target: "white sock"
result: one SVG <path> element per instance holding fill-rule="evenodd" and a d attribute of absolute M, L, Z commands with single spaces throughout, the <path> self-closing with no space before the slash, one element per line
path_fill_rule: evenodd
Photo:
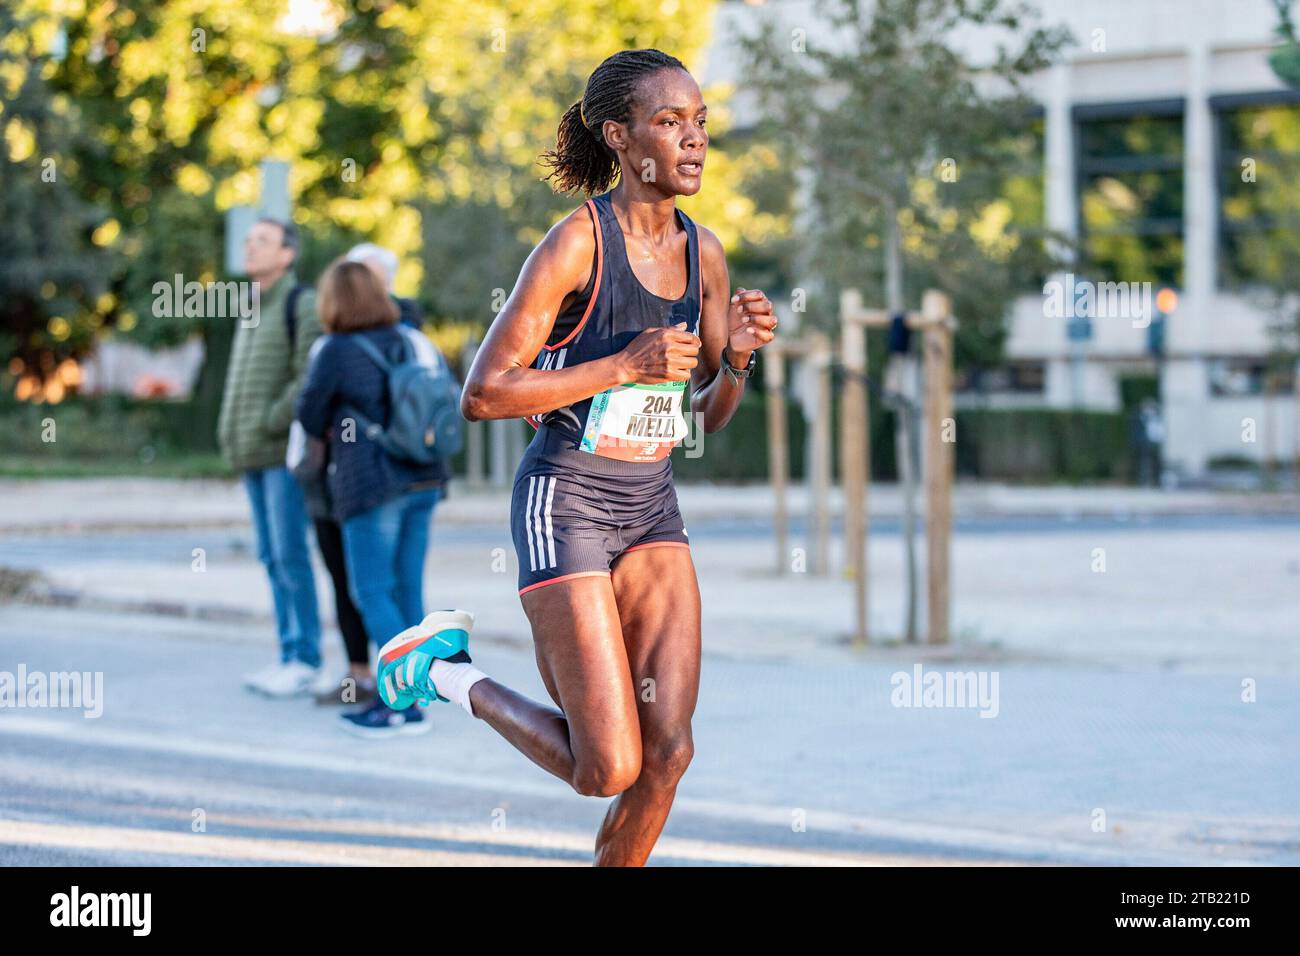
<path fill-rule="evenodd" d="M 452 663 L 436 658 L 429 672 L 429 680 L 435 685 L 439 695 L 463 707 L 470 715 L 474 716 L 469 697 L 469 692 L 473 685 L 488 676 L 469 663 Z"/>

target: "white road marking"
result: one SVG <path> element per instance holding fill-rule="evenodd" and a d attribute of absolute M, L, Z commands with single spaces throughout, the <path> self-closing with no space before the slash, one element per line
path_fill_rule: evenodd
<path fill-rule="evenodd" d="M 354 756 L 229 741 L 206 740 L 174 734 L 137 732 L 101 726 L 94 728 L 93 741 L 102 745 L 212 759 L 223 759 L 258 765 L 355 775 L 359 771 L 372 778 L 409 781 L 549 799 L 565 796 L 569 791 L 561 782 L 512 780 L 449 772 L 424 764 L 391 762 L 361 765 Z M 811 831 L 928 844 L 939 850 L 997 853 L 1000 857 L 1013 852 L 1048 858 L 1123 864 L 1138 856 L 1146 862 L 1157 859 L 1172 865 L 1214 865 L 1202 855 L 1180 854 L 1143 846 L 1111 847 L 1093 846 L 1039 835 L 884 819 L 806 808 L 806 827 Z M 675 809 L 732 823 L 748 823 L 789 829 L 791 822 L 791 808 L 684 797 L 675 800 Z M 0 734 L 91 741 L 79 723 L 9 714 L 0 718 Z M 1224 864 L 1243 865 L 1240 860 L 1226 860 Z"/>
<path fill-rule="evenodd" d="M 418 866 L 580 865 L 571 861 L 515 855 L 505 857 L 491 853 L 430 850 L 341 842 L 314 842 L 257 837 L 229 836 L 116 826 L 49 823 L 0 819 L 0 844 L 145 853 L 231 860 L 326 865 L 391 866 L 403 865 Z"/>

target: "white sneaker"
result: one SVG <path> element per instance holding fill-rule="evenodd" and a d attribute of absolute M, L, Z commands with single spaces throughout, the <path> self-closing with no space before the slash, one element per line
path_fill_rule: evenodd
<path fill-rule="evenodd" d="M 284 665 L 280 663 L 276 663 L 268 666 L 256 671 L 248 673 L 243 676 L 243 681 L 246 688 L 260 691 L 262 685 L 281 669 Z"/>
<path fill-rule="evenodd" d="M 322 665 L 317 672 L 309 687 L 309 692 L 314 696 L 336 695 L 340 692 L 343 680 L 350 674 L 345 671 L 334 671 Z"/>
<path fill-rule="evenodd" d="M 309 692 L 311 685 L 318 678 L 319 669 L 310 667 L 299 661 L 292 661 L 281 666 L 252 688 L 270 697 L 281 698 L 303 695 Z"/>

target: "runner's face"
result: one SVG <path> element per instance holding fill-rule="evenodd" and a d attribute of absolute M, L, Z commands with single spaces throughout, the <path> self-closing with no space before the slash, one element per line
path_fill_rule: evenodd
<path fill-rule="evenodd" d="M 705 127 L 707 112 L 699 87 L 688 72 L 678 69 L 664 69 L 644 78 L 639 85 L 627 134 L 626 175 L 633 175 L 645 182 L 658 184 L 667 195 L 693 195 L 700 190 L 708 139 Z"/>

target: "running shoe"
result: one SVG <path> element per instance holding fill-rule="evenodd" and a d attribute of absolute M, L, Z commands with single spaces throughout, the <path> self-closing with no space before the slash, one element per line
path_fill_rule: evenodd
<path fill-rule="evenodd" d="M 379 739 L 392 737 L 420 735 L 432 729 L 432 722 L 423 712 L 423 708 L 415 707 L 401 711 L 390 709 L 376 698 L 369 706 L 353 713 L 342 715 L 343 725 L 346 730 L 354 735 L 370 739 Z"/>
<path fill-rule="evenodd" d="M 343 679 L 349 675 L 346 671 L 339 671 L 322 663 L 309 688 L 309 694 L 316 696 L 339 691 Z"/>
<path fill-rule="evenodd" d="M 284 664 L 260 676 L 260 680 L 249 680 L 246 685 L 250 689 L 269 697 L 276 698 L 294 697 L 309 693 L 312 684 L 318 676 L 318 669 L 296 660 Z"/>
<path fill-rule="evenodd" d="M 319 706 L 351 705 L 353 704 L 362 705 L 371 703 L 377 695 L 374 679 L 370 676 L 360 677 L 347 675 L 338 679 L 332 686 L 317 693 L 314 702 Z"/>
<path fill-rule="evenodd" d="M 258 689 L 262 683 L 269 679 L 272 675 L 280 670 L 285 665 L 282 663 L 276 663 L 262 668 L 256 671 L 245 674 L 242 679 L 245 687 L 249 689 Z"/>
<path fill-rule="evenodd" d="M 468 650 L 469 631 L 473 624 L 473 614 L 462 610 L 438 610 L 430 613 L 420 624 L 407 629 L 386 643 L 380 651 L 376 669 L 378 691 L 382 702 L 396 710 L 406 710 L 418 701 L 428 702 L 434 700 L 448 702 L 447 698 L 438 695 L 436 687 L 428 676 L 434 660 L 439 659 L 454 663 L 471 662 Z"/>

